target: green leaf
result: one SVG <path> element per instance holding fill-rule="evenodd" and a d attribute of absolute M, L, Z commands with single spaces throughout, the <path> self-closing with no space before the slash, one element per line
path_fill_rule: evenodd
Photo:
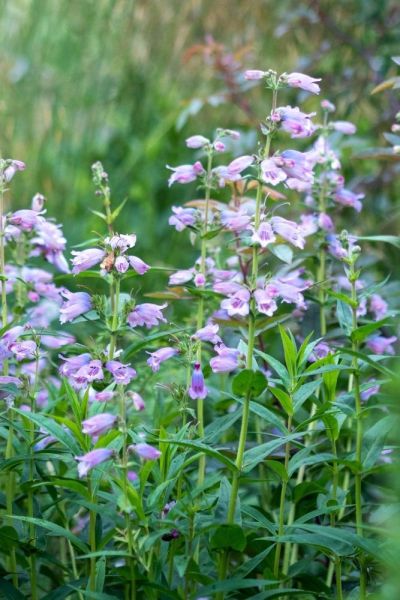
<path fill-rule="evenodd" d="M 210 540 L 210 547 L 215 550 L 226 549 L 232 549 L 240 552 L 244 550 L 246 546 L 246 538 L 241 527 L 235 524 L 224 524 L 218 526 L 213 533 Z"/>
<path fill-rule="evenodd" d="M 337 292 L 331 289 L 326 289 L 326 293 L 330 296 L 347 304 L 351 307 L 357 307 L 357 302 L 356 302 L 349 297 L 347 296 L 343 293 Z"/>
<path fill-rule="evenodd" d="M 286 367 L 292 380 L 294 380 L 296 373 L 297 353 L 297 349 L 296 344 L 291 332 L 287 333 L 283 327 L 279 324 L 279 330 L 281 338 L 284 351 Z"/>
<path fill-rule="evenodd" d="M 384 318 L 384 319 L 371 323 L 358 327 L 352 331 L 351 335 L 351 339 L 356 342 L 361 342 L 373 332 L 378 329 L 387 324 L 390 320 L 390 318 Z"/>
<path fill-rule="evenodd" d="M 11 582 L 6 580 L 7 579 L 0 578 L 0 597 L 4 598 L 4 600 L 26 600 L 26 596 L 21 593 L 13 586 Z"/>
<path fill-rule="evenodd" d="M 245 369 L 235 375 L 232 381 L 232 390 L 235 395 L 245 397 L 257 397 L 264 391 L 267 386 L 267 382 L 266 378 L 261 371 L 254 371 L 250 369 Z"/>
<path fill-rule="evenodd" d="M 291 397 L 284 391 L 279 388 L 269 386 L 270 392 L 277 398 L 280 403 L 286 414 L 292 416 L 294 413 L 293 402 Z"/>
<path fill-rule="evenodd" d="M 288 388 L 290 384 L 289 376 L 288 372 L 284 365 L 272 356 L 264 352 L 255 349 L 255 353 L 260 356 L 264 360 L 265 360 L 272 369 L 274 369 L 281 379 L 283 384 Z"/>
<path fill-rule="evenodd" d="M 398 236 L 386 235 L 379 235 L 377 236 L 357 236 L 357 240 L 361 240 L 375 242 L 379 242 L 388 243 L 395 246 L 395 247 L 400 248 L 400 237 Z"/>
<path fill-rule="evenodd" d="M 43 528 L 50 532 L 50 534 L 56 537 L 62 537 L 70 540 L 72 544 L 85 553 L 87 553 L 89 549 L 87 545 L 83 542 L 76 536 L 68 530 L 52 522 L 42 519 L 30 517 L 22 516 L 11 515 L 7 515 L 7 518 L 20 521 L 29 523 Z"/>
<path fill-rule="evenodd" d="M 238 470 L 234 462 L 220 452 L 200 442 L 191 441 L 185 440 L 181 440 L 167 439 L 165 440 L 161 440 L 162 442 L 176 445 L 189 448 L 195 450 L 200 451 L 209 456 L 216 459 L 223 464 L 233 471 L 237 471 Z"/>
<path fill-rule="evenodd" d="M 52 435 L 63 445 L 71 451 L 73 455 L 79 455 L 81 452 L 81 448 L 76 442 L 73 436 L 67 432 L 52 419 L 41 414 L 37 414 L 25 411 L 21 411 L 15 408 L 13 410 L 22 416 L 31 421 Z"/>
<path fill-rule="evenodd" d="M 331 461 L 335 458 L 333 454 L 329 453 L 322 453 L 310 455 L 310 446 L 298 452 L 290 459 L 288 469 L 289 478 L 303 465 L 311 466 L 316 464 L 325 463 Z"/>
<path fill-rule="evenodd" d="M 338 299 L 337 304 L 337 308 L 336 312 L 340 327 L 346 336 L 350 336 L 353 328 L 352 321 L 352 311 L 350 307 L 344 302 Z"/>
<path fill-rule="evenodd" d="M 266 460 L 265 463 L 268 469 L 272 469 L 279 477 L 282 481 L 288 481 L 289 477 L 288 478 L 288 473 L 284 466 L 282 462 L 277 461 L 273 460 Z"/>
<path fill-rule="evenodd" d="M 129 198 L 125 198 L 116 208 L 112 213 L 111 218 L 113 222 L 116 218 L 117 218 L 124 207 L 128 199 Z"/>
<path fill-rule="evenodd" d="M 322 379 L 317 379 L 317 380 L 304 384 L 294 392 L 293 397 L 294 409 L 295 413 L 309 397 L 316 392 L 316 391 L 320 386 L 322 382 Z"/>
<path fill-rule="evenodd" d="M 257 446 L 248 450 L 244 454 L 244 463 L 243 472 L 248 472 L 250 471 L 268 456 L 288 442 L 299 438 L 303 436 L 305 432 L 297 432 L 278 438 Z"/>
<path fill-rule="evenodd" d="M 382 373 L 391 378 L 396 376 L 394 372 L 380 364 L 378 361 L 385 357 L 376 355 L 372 355 L 372 356 L 364 354 L 365 353 L 355 351 L 350 348 L 338 348 L 337 351 L 338 354 L 344 354 L 356 357 L 360 360 L 366 363 L 372 367 L 376 370 Z"/>
<path fill-rule="evenodd" d="M 241 589 L 252 588 L 261 588 L 267 585 L 272 585 L 280 582 L 269 579 L 247 579 L 231 578 L 229 579 L 215 582 L 209 585 L 200 588 L 198 594 L 202 596 L 207 596 L 215 594 L 217 592 L 229 592 Z M 282 590 L 278 590 L 280 595 Z M 252 595 L 247 597 L 255 597 Z M 302 592 L 304 596 L 304 591 L 302 591 Z"/>
<path fill-rule="evenodd" d="M 271 253 L 284 262 L 288 264 L 291 264 L 293 260 L 293 250 L 290 246 L 283 244 L 278 244 L 276 245 L 269 245 L 269 249 Z"/>

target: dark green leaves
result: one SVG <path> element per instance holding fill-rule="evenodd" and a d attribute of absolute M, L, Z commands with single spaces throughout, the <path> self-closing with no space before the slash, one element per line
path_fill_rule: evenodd
<path fill-rule="evenodd" d="M 234 377 L 232 383 L 232 390 L 235 395 L 245 397 L 257 397 L 263 392 L 267 385 L 266 377 L 259 371 L 255 371 L 248 369 L 243 370 Z"/>

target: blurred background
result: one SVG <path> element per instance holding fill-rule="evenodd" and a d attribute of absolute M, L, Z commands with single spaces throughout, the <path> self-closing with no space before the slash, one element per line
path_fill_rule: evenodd
<path fill-rule="evenodd" d="M 400 55 L 400 2 L 394 0 L 126 0 L 0 0 L 0 155 L 23 160 L 28 166 L 23 175 L 14 178 L 12 189 L 13 208 L 28 206 L 36 191 L 46 195 L 48 215 L 63 223 L 70 247 L 90 237 L 103 226 L 89 210 L 98 208 L 91 179 L 91 164 L 100 159 L 110 176 L 115 205 L 126 198 L 128 203 L 120 217 L 121 231 L 139 233 L 138 254 L 152 265 L 173 265 L 184 268 L 190 265 L 188 236 L 175 233 L 167 224 L 171 206 L 193 198 L 193 186 L 166 187 L 169 173 L 166 167 L 193 161 L 193 152 L 185 148 L 184 139 L 195 132 L 210 137 L 217 126 L 239 129 L 243 135 L 238 152 L 253 152 L 256 142 L 255 129 L 268 110 L 266 93 L 244 81 L 242 73 L 247 68 L 299 71 L 323 79 L 320 98 L 289 90 L 282 104 L 300 102 L 305 111 L 318 110 L 321 98 L 327 98 L 337 106 L 336 118 L 355 122 L 358 133 L 345 141 L 343 166 L 351 188 L 366 194 L 361 218 L 352 211 L 345 212 L 346 228 L 367 234 L 399 235 L 399 163 L 387 149 L 391 143 L 389 131 L 399 107 L 399 90 L 389 88 L 378 94 L 371 94 L 376 85 L 399 74 L 400 68 L 390 57 Z M 377 249 L 380 254 L 380 280 L 390 272 L 394 280 L 400 273 L 397 248 L 386 245 Z M 396 576 L 388 581 L 381 600 L 399 598 L 400 581 L 397 567 Z M 391 532 L 391 543 L 400 550 L 400 520 Z"/>
<path fill-rule="evenodd" d="M 91 182 L 91 163 L 100 159 L 109 173 L 115 201 L 128 200 L 123 216 L 124 230 L 132 229 L 142 234 L 140 250 L 149 262 L 162 258 L 171 265 L 181 257 L 183 237 L 165 235 L 171 204 L 182 202 L 193 190 L 178 186 L 168 189 L 166 164 L 175 165 L 193 160 L 193 153 L 185 148 L 184 139 L 195 132 L 210 136 L 217 126 L 237 128 L 244 134 L 241 151 L 254 150 L 255 134 L 245 133 L 260 122 L 266 111 L 266 96 L 260 88 L 249 89 L 241 74 L 245 68 L 273 68 L 278 71 L 300 71 L 323 78 L 323 97 L 304 96 L 306 110 L 318 109 L 320 98 L 327 97 L 337 105 L 336 118 L 355 121 L 359 133 L 346 143 L 346 176 L 354 181 L 358 191 L 367 191 L 363 226 L 365 233 L 394 233 L 399 218 L 394 204 L 400 185 L 393 182 L 396 163 L 357 158 L 360 151 L 387 144 L 383 136 L 390 128 L 398 108 L 398 90 L 370 96 L 375 85 L 400 71 L 390 57 L 399 54 L 400 6 L 398 0 L 251 0 L 165 0 L 1 0 L 0 39 L 0 155 L 25 160 L 28 170 L 13 182 L 13 206 L 25 206 L 38 190 L 48 198 L 48 214 L 63 222 L 70 245 L 83 241 L 100 223 L 89 211 L 97 206 Z M 284 102 L 297 102 L 298 92 Z"/>

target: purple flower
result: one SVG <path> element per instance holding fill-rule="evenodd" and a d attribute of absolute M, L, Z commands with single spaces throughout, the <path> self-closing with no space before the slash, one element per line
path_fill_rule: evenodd
<path fill-rule="evenodd" d="M 99 437 L 104 433 L 108 431 L 114 424 L 116 420 L 116 416 L 109 413 L 102 413 L 86 419 L 82 423 L 82 432 L 90 436 L 93 440 L 95 443 Z"/>
<path fill-rule="evenodd" d="M 115 260 L 114 265 L 116 269 L 119 273 L 124 273 L 128 270 L 129 266 L 129 263 L 127 258 L 123 256 L 118 256 Z"/>
<path fill-rule="evenodd" d="M 76 456 L 75 458 L 78 462 L 78 470 L 79 478 L 85 477 L 90 470 L 100 464 L 110 459 L 113 454 L 113 450 L 105 448 L 100 448 L 91 451 L 86 454 L 82 456 Z"/>
<path fill-rule="evenodd" d="M 332 220 L 330 216 L 325 213 L 320 213 L 318 217 L 318 223 L 321 229 L 325 230 L 326 231 L 333 231 L 334 229 L 334 225 Z"/>
<path fill-rule="evenodd" d="M 386 353 L 394 355 L 394 349 L 392 345 L 397 340 L 397 336 L 393 336 L 386 338 L 383 336 L 377 335 L 368 339 L 366 343 L 367 347 L 375 354 L 381 355 Z"/>
<path fill-rule="evenodd" d="M 296 247 L 303 249 L 305 244 L 305 240 L 302 232 L 299 226 L 294 222 L 283 218 L 278 216 L 271 217 L 271 222 L 273 230 L 284 239 L 292 244 Z"/>
<path fill-rule="evenodd" d="M 17 342 L 13 342 L 9 345 L 9 349 L 14 355 L 17 361 L 20 361 L 26 359 L 34 359 L 37 351 L 37 346 L 35 342 L 29 340 L 27 341 Z"/>
<path fill-rule="evenodd" d="M 246 230 L 250 228 L 251 217 L 248 215 L 240 211 L 227 210 L 223 210 L 220 215 L 222 225 L 227 229 L 233 231 L 238 232 Z"/>
<path fill-rule="evenodd" d="M 190 387 L 188 391 L 190 398 L 194 400 L 197 399 L 203 399 L 208 395 L 208 391 L 205 385 L 203 373 L 202 372 L 200 363 L 195 363 L 194 368 L 192 375 L 191 383 Z"/>
<path fill-rule="evenodd" d="M 225 166 L 216 167 L 213 171 L 218 178 L 220 187 L 224 187 L 227 182 L 232 182 L 240 180 L 242 171 L 249 167 L 254 161 L 254 157 L 249 155 L 243 155 L 233 160 L 229 165 Z"/>
<path fill-rule="evenodd" d="M 325 342 L 322 341 L 315 345 L 312 352 L 309 356 L 308 360 L 310 361 L 308 362 L 315 362 L 329 355 L 332 351 L 329 345 Z"/>
<path fill-rule="evenodd" d="M 90 382 L 101 380 L 105 377 L 103 372 L 101 360 L 89 360 L 91 361 L 79 368 L 76 372 L 72 374 L 73 381 L 75 387 L 79 388 L 87 386 Z"/>
<path fill-rule="evenodd" d="M 106 254 L 103 250 L 95 248 L 91 248 L 80 252 L 72 251 L 74 257 L 72 260 L 73 267 L 72 272 L 73 274 L 77 274 L 90 268 L 102 261 Z"/>
<path fill-rule="evenodd" d="M 315 128 L 310 118 L 316 114 L 316 113 L 307 114 L 300 111 L 299 107 L 293 107 L 288 106 L 284 107 L 276 108 L 276 112 L 282 124 L 281 129 L 291 134 L 291 138 L 300 138 L 309 137 L 314 132 Z"/>
<path fill-rule="evenodd" d="M 157 460 L 161 456 L 161 452 L 157 449 L 150 445 L 146 443 L 137 443 L 139 444 L 131 445 L 127 448 L 139 455 L 138 456 L 144 460 Z"/>
<path fill-rule="evenodd" d="M 187 270 L 181 270 L 177 271 L 169 277 L 169 285 L 180 285 L 189 281 L 193 279 L 194 275 L 194 271 L 193 269 L 189 269 Z"/>
<path fill-rule="evenodd" d="M 247 316 L 249 313 L 249 309 L 250 293 L 246 288 L 242 288 L 229 298 L 221 302 L 221 308 L 227 311 L 228 315 L 231 316 L 237 315 L 242 316 Z"/>
<path fill-rule="evenodd" d="M 9 165 L 5 168 L 3 175 L 6 182 L 12 181 L 11 180 L 17 171 L 21 171 L 25 170 L 26 166 L 24 162 L 17 160 L 13 159 L 9 161 Z"/>
<path fill-rule="evenodd" d="M 141 411 L 145 409 L 145 403 L 141 395 L 138 393 L 134 391 L 129 391 L 128 394 L 129 396 L 132 400 L 134 406 L 137 411 Z"/>
<path fill-rule="evenodd" d="M 196 274 L 194 278 L 194 283 L 195 287 L 204 287 L 206 282 L 206 279 L 204 274 L 202 273 L 196 273 Z"/>
<path fill-rule="evenodd" d="M 104 241 L 113 251 L 118 250 L 122 255 L 129 249 L 133 248 L 136 244 L 137 236 L 134 234 L 115 234 L 110 237 L 106 237 Z"/>
<path fill-rule="evenodd" d="M 202 341 L 207 341 L 215 344 L 221 341 L 221 338 L 217 334 L 219 330 L 219 325 L 217 324 L 210 323 L 196 332 L 193 337 Z"/>
<path fill-rule="evenodd" d="M 240 352 L 236 349 L 227 347 L 222 343 L 217 343 L 214 348 L 218 355 L 214 357 L 210 360 L 210 365 L 214 373 L 225 372 L 229 372 L 235 370 L 239 364 L 238 359 Z"/>
<path fill-rule="evenodd" d="M 136 378 L 137 374 L 135 370 L 131 367 L 123 364 L 119 361 L 111 360 L 106 363 L 106 367 L 108 371 L 112 374 L 116 383 L 119 384 L 125 385 L 129 384 L 132 379 Z"/>
<path fill-rule="evenodd" d="M 253 70 L 246 70 L 244 74 L 245 79 L 250 80 L 259 80 L 263 78 L 266 74 L 266 72 L 259 70 L 251 69 Z"/>
<path fill-rule="evenodd" d="M 84 354 L 73 356 L 69 358 L 66 358 L 61 355 L 60 354 L 60 358 L 65 362 L 60 366 L 59 371 L 62 376 L 66 377 L 70 377 L 74 375 L 81 367 L 88 364 L 92 360 L 90 354 L 84 352 Z"/>
<path fill-rule="evenodd" d="M 196 219 L 196 210 L 192 208 L 188 208 L 178 207 L 173 206 L 172 210 L 174 214 L 169 219 L 169 224 L 174 227 L 179 232 L 183 231 L 186 227 L 195 225 Z"/>
<path fill-rule="evenodd" d="M 344 206 L 353 207 L 357 212 L 361 212 L 362 206 L 360 200 L 364 198 L 364 194 L 356 194 L 344 188 L 339 187 L 336 191 L 334 195 L 334 200 L 338 203 Z"/>
<path fill-rule="evenodd" d="M 304 89 L 302 90 L 308 91 L 314 94 L 320 94 L 320 86 L 316 83 L 322 80 L 319 78 L 313 78 L 307 75 L 300 73 L 294 72 L 287 75 L 286 79 L 287 83 L 290 87 Z"/>
<path fill-rule="evenodd" d="M 269 222 L 264 222 L 259 225 L 258 230 L 255 230 L 251 238 L 253 242 L 259 244 L 262 248 L 266 248 L 269 244 L 275 242 L 276 239 L 271 226 Z"/>
<path fill-rule="evenodd" d="M 367 382 L 365 389 L 362 390 L 360 395 L 362 401 L 366 401 L 371 397 L 379 393 L 380 387 L 380 386 L 376 381 L 375 379 L 372 379 Z"/>
<path fill-rule="evenodd" d="M 200 174 L 204 174 L 205 170 L 199 161 L 198 161 L 192 165 L 190 164 L 182 165 L 174 168 L 167 166 L 167 168 L 173 172 L 168 181 L 168 185 L 171 186 L 175 182 L 183 184 L 189 183 L 195 181 Z"/>
<path fill-rule="evenodd" d="M 41 451 L 46 448 L 49 444 L 57 442 L 57 438 L 51 435 L 48 435 L 44 437 L 38 442 L 33 446 L 34 451 Z"/>
<path fill-rule="evenodd" d="M 162 322 L 167 322 L 163 315 L 161 311 L 167 307 L 166 303 L 160 306 L 155 304 L 149 303 L 142 304 L 136 305 L 132 312 L 130 312 L 127 319 L 129 324 L 131 327 L 144 326 L 150 328 L 157 325 Z"/>
<path fill-rule="evenodd" d="M 89 311 L 92 307 L 91 297 L 87 292 L 81 292 L 73 293 L 65 289 L 62 294 L 66 299 L 60 309 L 60 322 L 63 324 L 72 321 L 77 317 Z"/>
<path fill-rule="evenodd" d="M 388 310 L 388 305 L 382 297 L 378 294 L 373 294 L 370 299 L 370 310 L 374 315 L 377 320 L 383 319 L 386 315 Z"/>
<path fill-rule="evenodd" d="M 201 148 L 206 145 L 210 143 L 210 140 L 201 135 L 194 135 L 186 139 L 186 145 L 188 148 L 195 149 Z"/>
<path fill-rule="evenodd" d="M 35 226 L 40 218 L 35 210 L 23 209 L 15 212 L 8 218 L 8 222 L 17 227 L 25 231 L 31 231 Z"/>
<path fill-rule="evenodd" d="M 226 146 L 225 145 L 222 141 L 218 140 L 216 140 L 215 142 L 214 140 L 213 146 L 216 152 L 223 152 L 226 150 Z"/>
<path fill-rule="evenodd" d="M 276 312 L 277 308 L 278 308 L 273 296 L 269 293 L 268 289 L 258 289 L 254 292 L 254 296 L 257 305 L 257 309 L 260 313 L 265 314 L 268 316 L 272 316 Z"/>
<path fill-rule="evenodd" d="M 274 186 L 286 180 L 287 176 L 285 171 L 281 168 L 277 166 L 277 163 L 275 159 L 264 159 L 261 163 L 262 178 L 264 182 Z"/>
<path fill-rule="evenodd" d="M 336 109 L 335 105 L 328 100 L 326 99 L 325 99 L 321 101 L 321 108 L 329 112 L 334 112 Z"/>
<path fill-rule="evenodd" d="M 43 210 L 44 205 L 45 201 L 45 198 L 42 194 L 38 193 L 33 196 L 31 204 L 32 211 L 33 210 L 39 213 Z"/>
<path fill-rule="evenodd" d="M 178 352 L 177 350 L 171 347 L 164 347 L 152 353 L 146 352 L 151 356 L 147 361 L 148 366 L 150 366 L 153 372 L 157 372 L 159 369 L 161 363 L 169 359 L 177 354 Z"/>
<path fill-rule="evenodd" d="M 150 266 L 143 261 L 143 260 L 138 257 L 134 256 L 128 256 L 128 260 L 131 266 L 135 271 L 137 274 L 141 275 L 145 274 L 150 268 Z"/>
<path fill-rule="evenodd" d="M 14 385 L 19 388 L 22 387 L 22 382 L 19 378 L 12 376 L 0 376 L 0 385 Z"/>
<path fill-rule="evenodd" d="M 136 472 L 131 470 L 127 472 L 127 477 L 129 481 L 133 483 L 134 482 L 138 480 L 138 476 Z"/>
<path fill-rule="evenodd" d="M 352 135 L 356 133 L 356 127 L 353 123 L 346 121 L 335 121 L 337 122 L 332 122 L 331 124 L 335 130 L 342 133 L 346 135 Z"/>
<path fill-rule="evenodd" d="M 105 390 L 104 391 L 98 392 L 95 395 L 95 400 L 99 402 L 107 402 L 111 400 L 114 396 L 114 392 L 113 391 L 109 391 Z"/>

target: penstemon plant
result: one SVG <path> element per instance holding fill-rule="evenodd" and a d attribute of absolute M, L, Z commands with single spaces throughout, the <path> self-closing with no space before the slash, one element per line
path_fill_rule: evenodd
<path fill-rule="evenodd" d="M 347 121 L 331 120 L 336 107 L 326 99 L 321 102 L 321 117 L 286 104 L 297 89 L 308 102 L 320 93 L 319 80 L 300 73 L 250 70 L 243 75 L 248 86 L 264 83 L 268 100 L 257 147 L 250 149 L 238 130 L 219 128 L 213 136 L 191 135 L 185 144 L 194 154 L 194 162 L 170 168 L 169 184 L 197 186 L 196 196 L 183 206 L 173 206 L 169 222 L 178 232 L 187 231 L 193 248 L 184 254 L 178 269 L 164 262 L 151 266 L 135 253 L 141 242 L 133 231 L 119 232 L 124 203 L 115 206 L 107 173 L 98 161 L 92 167 L 99 230 L 73 250 L 70 263 L 66 258 L 66 240 L 60 226 L 47 216 L 45 198 L 36 193 L 29 209 L 9 209 L 11 179 L 26 166 L 18 160 L 0 161 L 1 396 L 2 405 L 2 553 L 0 593 L 8 598 L 59 599 L 214 598 L 365 598 L 379 589 L 393 555 L 381 538 L 385 525 L 385 477 L 393 468 L 393 404 L 388 392 L 395 375 L 383 360 L 394 352 L 396 336 L 391 334 L 397 307 L 379 295 L 394 285 L 374 280 L 372 244 L 385 240 L 363 234 L 358 222 L 352 229 L 350 211 L 361 212 L 363 195 L 347 188 L 341 170 L 340 141 L 357 130 Z M 157 291 L 146 280 L 157 281 Z"/>

